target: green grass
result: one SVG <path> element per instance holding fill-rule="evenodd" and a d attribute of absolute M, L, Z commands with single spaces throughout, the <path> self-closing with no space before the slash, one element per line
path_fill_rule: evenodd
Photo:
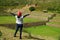
<path fill-rule="evenodd" d="M 15 23 L 15 17 L 13 16 L 0 16 L 0 24 L 6 24 L 9 23 L 7 24 Z M 28 17 L 24 18 L 24 23 L 35 22 L 39 21 L 39 20 L 32 18 L 26 18 Z"/>
<path fill-rule="evenodd" d="M 58 38 L 60 35 L 60 28 L 53 27 L 42 25 L 44 26 L 39 26 L 27 28 L 23 29 L 30 33 L 36 35 L 45 36 L 52 37 L 58 39 Z"/>
<path fill-rule="evenodd" d="M 26 23 L 37 22 L 41 21 L 34 18 L 26 18 L 28 17 L 24 18 L 24 23 L 28 22 Z"/>
<path fill-rule="evenodd" d="M 60 24 L 60 22 L 49 22 L 49 24 Z"/>
<path fill-rule="evenodd" d="M 15 23 L 15 18 L 12 16 L 0 16 L 0 24 L 4 24 Z"/>

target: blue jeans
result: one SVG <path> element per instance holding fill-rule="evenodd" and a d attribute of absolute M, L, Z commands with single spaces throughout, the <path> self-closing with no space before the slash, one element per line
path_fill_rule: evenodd
<path fill-rule="evenodd" d="M 14 36 L 16 36 L 17 31 L 18 33 L 19 27 L 20 29 L 20 40 L 22 37 L 22 32 L 23 24 L 17 24 L 16 26 L 16 30 Z"/>

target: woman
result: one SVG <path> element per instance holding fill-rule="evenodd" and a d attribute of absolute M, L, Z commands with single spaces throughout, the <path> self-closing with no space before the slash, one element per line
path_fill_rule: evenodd
<path fill-rule="evenodd" d="M 23 23 L 23 18 L 31 14 L 27 14 L 23 16 L 22 13 L 23 12 L 18 11 L 17 15 L 13 13 L 11 13 L 14 17 L 15 15 L 16 21 L 16 30 L 14 36 L 15 38 L 16 36 L 16 34 L 20 27 L 20 39 L 22 39 L 22 35 Z"/>

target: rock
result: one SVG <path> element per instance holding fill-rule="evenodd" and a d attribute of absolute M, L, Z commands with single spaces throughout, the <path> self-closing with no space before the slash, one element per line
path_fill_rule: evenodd
<path fill-rule="evenodd" d="M 43 10 L 44 13 L 48 13 L 48 11 L 47 10 Z"/>

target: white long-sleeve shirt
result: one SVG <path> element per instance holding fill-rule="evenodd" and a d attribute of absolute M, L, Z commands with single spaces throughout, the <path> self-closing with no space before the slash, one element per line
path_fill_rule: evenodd
<path fill-rule="evenodd" d="M 16 17 L 16 23 L 19 24 L 23 24 L 23 17 L 22 15 L 19 19 L 16 14 L 15 19 Z"/>

